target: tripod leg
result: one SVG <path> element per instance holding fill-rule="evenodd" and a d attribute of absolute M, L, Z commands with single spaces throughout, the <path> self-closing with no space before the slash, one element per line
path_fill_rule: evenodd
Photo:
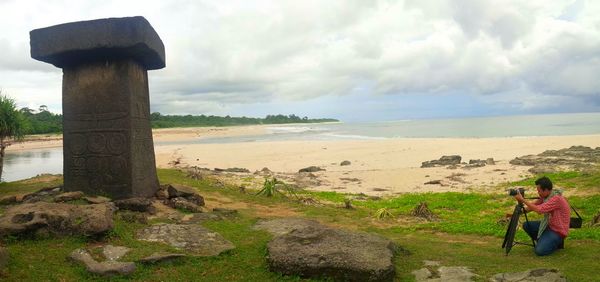
<path fill-rule="evenodd" d="M 528 217 L 526 211 L 524 207 L 522 207 L 522 211 L 525 216 L 526 223 L 529 224 Z M 534 239 L 532 238 L 531 238 L 533 245 L 534 249 L 536 245 L 536 244 Z"/>
<path fill-rule="evenodd" d="M 519 217 L 521 212 L 521 208 L 517 205 L 515 208 L 508 226 L 502 246 L 505 250 L 506 255 L 509 255 L 508 254 L 514 245 L 514 239 L 518 225 Z"/>

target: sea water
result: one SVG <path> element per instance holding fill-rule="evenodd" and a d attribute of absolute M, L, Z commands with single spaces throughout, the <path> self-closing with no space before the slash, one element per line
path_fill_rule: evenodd
<path fill-rule="evenodd" d="M 192 143 L 227 143 L 273 141 L 300 140 L 382 140 L 396 138 L 478 138 L 501 137 L 552 136 L 600 134 L 600 113 L 577 113 L 567 114 L 487 117 L 452 119 L 435 119 L 413 120 L 387 121 L 360 123 L 339 123 L 276 125 L 267 126 L 267 133 L 259 135 L 222 137 L 213 137 L 199 138 Z M 182 144 L 176 142 L 166 142 L 163 144 Z"/>
<path fill-rule="evenodd" d="M 282 125 L 268 125 L 266 134 L 243 136 L 221 137 L 200 137 L 194 140 L 161 142 L 155 142 L 156 146 L 176 144 L 203 144 L 278 141 L 309 140 L 383 140 L 397 138 L 478 138 L 501 137 L 551 136 L 600 134 L 600 113 L 576 113 L 574 114 L 560 114 L 517 116 L 483 117 L 473 118 L 385 121 L 361 123 L 290 124 Z M 62 173 L 62 148 L 32 150 L 24 152 L 7 152 L 5 160 L 3 177 L 3 181 L 12 181 L 31 177 L 41 173 Z"/>

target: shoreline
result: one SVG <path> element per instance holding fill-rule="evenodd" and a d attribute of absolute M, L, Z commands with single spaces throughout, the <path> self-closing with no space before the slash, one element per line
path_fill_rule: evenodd
<path fill-rule="evenodd" d="M 210 168 L 245 168 L 253 172 L 268 168 L 274 176 L 287 182 L 306 183 L 310 190 L 349 193 L 363 193 L 376 196 L 414 192 L 445 192 L 449 191 L 464 192 L 474 191 L 483 192 L 501 183 L 519 180 L 531 174 L 527 170 L 531 167 L 511 165 L 509 161 L 517 157 L 581 145 L 593 148 L 600 147 L 600 134 L 586 135 L 471 138 L 397 138 L 381 140 L 297 140 L 226 143 L 155 145 L 156 166 L 160 168 L 182 168 L 192 166 Z M 252 125 L 229 127 L 171 128 L 153 130 L 154 142 L 195 140 L 199 138 L 222 137 L 269 134 L 267 128 L 275 125 Z M 444 167 L 420 168 L 422 162 L 438 159 L 445 155 L 461 155 L 463 163 L 471 160 L 493 158 L 497 164 L 482 167 L 450 169 Z M 7 148 L 7 153 L 62 146 L 62 139 L 52 135 L 43 137 L 35 136 L 34 140 L 15 144 Z M 326 170 L 312 173 L 309 178 L 299 179 L 298 169 L 316 165 Z M 237 185 L 244 185 L 244 178 L 228 172 L 225 180 Z M 350 165 L 340 166 L 341 161 L 351 161 Z M 438 185 L 424 184 L 431 181 L 439 181 Z M 263 176 L 256 174 L 255 178 L 264 182 Z"/>

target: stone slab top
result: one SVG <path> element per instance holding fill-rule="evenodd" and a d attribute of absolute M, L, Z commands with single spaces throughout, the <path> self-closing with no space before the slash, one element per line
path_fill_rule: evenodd
<path fill-rule="evenodd" d="M 165 54 L 164 45 L 157 33 L 144 17 L 136 16 L 137 17 L 112 18 L 66 23 L 30 31 L 31 58 L 52 64 L 57 67 L 62 68 L 66 66 L 75 65 L 87 62 L 110 59 L 130 58 L 134 59 L 143 65 L 149 70 L 165 68 Z"/>

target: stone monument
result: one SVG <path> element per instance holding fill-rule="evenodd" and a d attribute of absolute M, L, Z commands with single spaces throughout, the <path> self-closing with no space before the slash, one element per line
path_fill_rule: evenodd
<path fill-rule="evenodd" d="M 147 70 L 165 68 L 165 57 L 164 46 L 159 36 L 146 19 L 142 17 L 102 19 L 68 23 L 30 31 L 31 57 L 63 69 L 62 99 L 63 111 L 63 152 L 64 190 L 69 191 L 82 191 L 86 193 L 109 196 L 114 199 L 151 196 L 158 190 L 153 143 L 150 120 L 148 77 Z"/>

